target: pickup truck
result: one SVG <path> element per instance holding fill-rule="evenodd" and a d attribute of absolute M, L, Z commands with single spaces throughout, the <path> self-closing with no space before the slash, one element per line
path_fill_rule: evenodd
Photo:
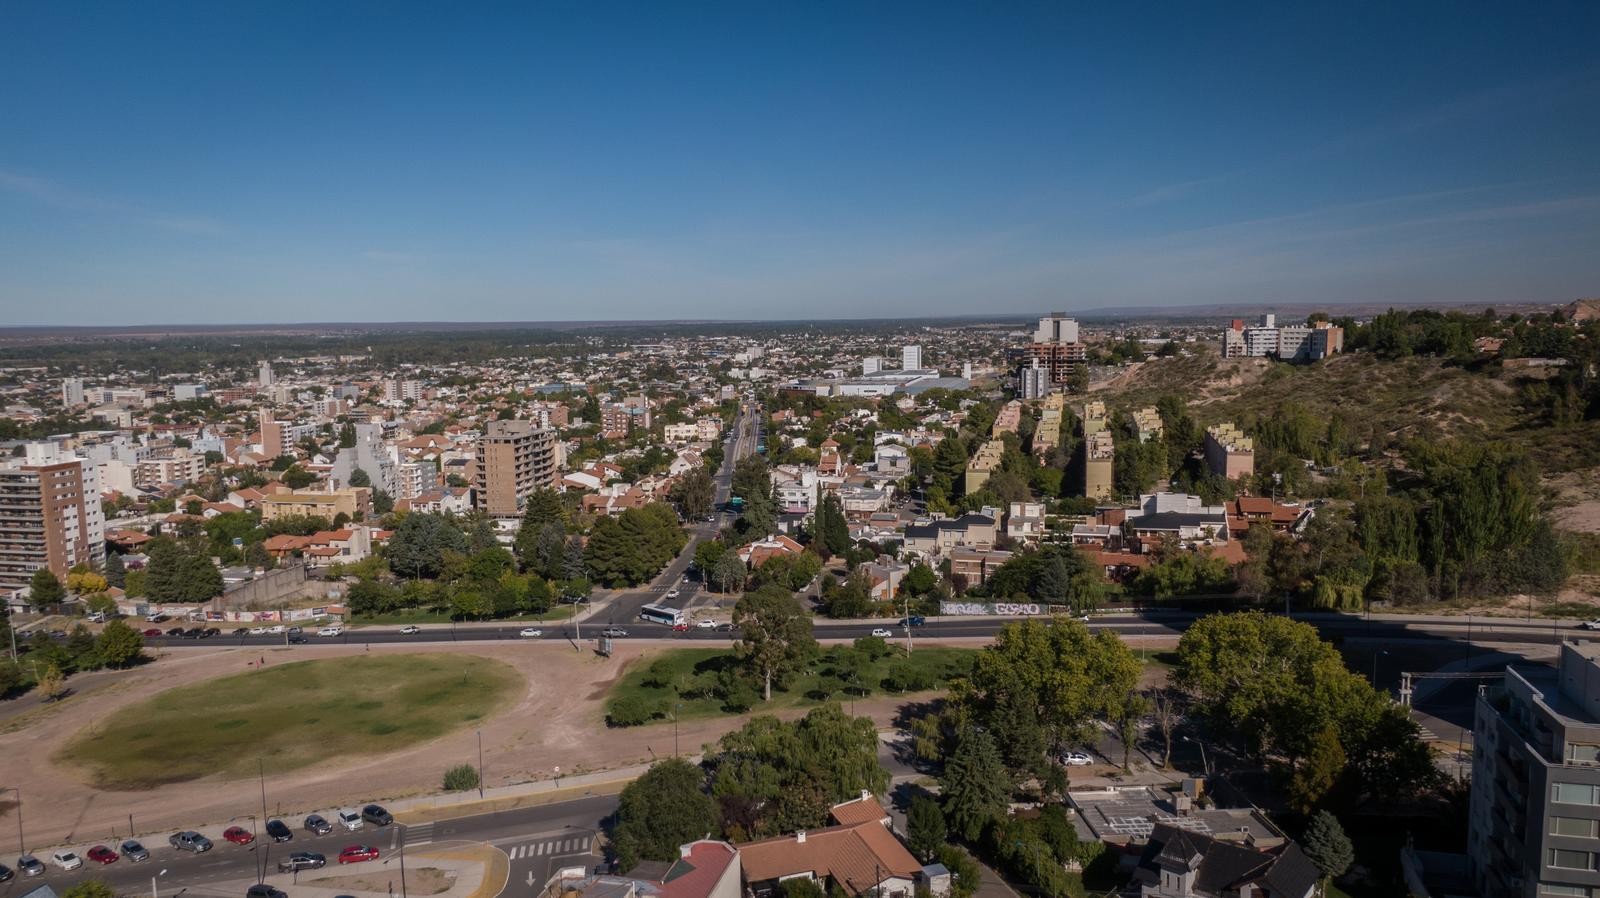
<path fill-rule="evenodd" d="M 173 848 L 197 853 L 202 853 L 212 848 L 212 842 L 206 837 L 195 831 L 182 831 L 170 835 L 169 842 Z"/>

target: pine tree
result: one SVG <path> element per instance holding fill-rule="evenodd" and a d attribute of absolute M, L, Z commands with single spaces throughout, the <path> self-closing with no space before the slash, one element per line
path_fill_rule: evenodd
<path fill-rule="evenodd" d="M 1353 846 L 1338 820 L 1327 811 L 1319 811 L 1311 820 L 1302 838 L 1302 849 L 1326 879 L 1331 879 L 1343 875 L 1352 865 L 1354 858 Z"/>
<path fill-rule="evenodd" d="M 105 574 L 108 584 L 121 589 L 125 583 L 126 569 L 121 553 L 112 552 L 108 554 L 105 569 Z"/>
<path fill-rule="evenodd" d="M 964 734 L 940 781 L 946 818 L 954 832 L 968 842 L 977 840 L 989 824 L 1004 817 L 1009 806 L 1010 784 L 994 741 L 986 731 L 973 729 Z"/>
<path fill-rule="evenodd" d="M 60 581 L 52 571 L 47 568 L 40 568 L 34 572 L 30 579 L 29 602 L 36 606 L 59 603 L 64 597 L 64 590 Z"/>
<path fill-rule="evenodd" d="M 919 796 L 913 799 L 907 816 L 908 846 L 913 856 L 925 863 L 929 862 L 945 844 L 947 837 L 947 830 L 944 816 L 935 800 L 925 796 Z"/>

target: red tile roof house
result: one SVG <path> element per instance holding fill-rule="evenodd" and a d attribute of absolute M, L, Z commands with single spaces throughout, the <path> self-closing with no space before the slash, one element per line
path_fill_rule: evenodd
<path fill-rule="evenodd" d="M 802 876 L 813 879 L 827 892 L 835 885 L 847 895 L 858 896 L 870 893 L 876 898 L 912 898 L 918 886 L 926 886 L 935 898 L 949 895 L 949 873 L 941 866 L 922 867 L 889 829 L 889 816 L 873 796 L 865 795 L 859 799 L 833 807 L 831 815 L 838 825 L 737 845 L 747 894 L 756 898 L 772 898 L 782 894 L 781 882 Z"/>
<path fill-rule="evenodd" d="M 741 898 L 742 871 L 739 853 L 730 843 L 710 839 L 703 839 L 680 846 L 679 857 L 670 863 L 644 861 L 625 875 L 591 874 L 583 867 L 568 868 L 559 872 L 547 885 L 546 893 L 554 892 L 570 898 Z"/>

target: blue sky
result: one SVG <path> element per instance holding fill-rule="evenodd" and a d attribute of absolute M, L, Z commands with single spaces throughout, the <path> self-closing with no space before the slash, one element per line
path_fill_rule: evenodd
<path fill-rule="evenodd" d="M 608 4 L 92 3 L 0 2 L 0 309 L 7 324 L 906 316 L 1211 303 L 1566 300 L 1600 291 L 1600 4 L 1586 3 L 880 3 Z"/>

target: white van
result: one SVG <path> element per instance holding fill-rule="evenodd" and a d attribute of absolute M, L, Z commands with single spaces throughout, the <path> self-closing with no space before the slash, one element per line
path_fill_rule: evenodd
<path fill-rule="evenodd" d="M 337 821 L 346 829 L 352 831 L 360 830 L 363 825 L 363 821 L 360 812 L 352 808 L 340 808 L 337 813 Z"/>

